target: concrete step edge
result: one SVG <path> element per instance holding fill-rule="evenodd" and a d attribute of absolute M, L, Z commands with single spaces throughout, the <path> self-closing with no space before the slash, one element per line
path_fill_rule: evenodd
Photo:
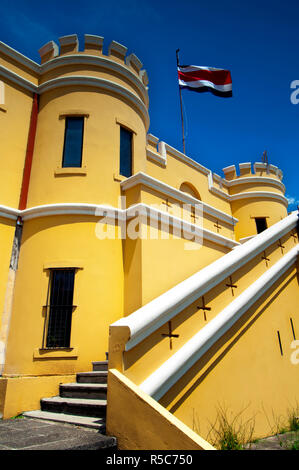
<path fill-rule="evenodd" d="M 96 390 L 98 389 L 103 390 L 107 389 L 107 384 L 103 383 L 81 383 L 75 382 L 73 383 L 68 383 L 60 384 L 60 387 L 63 388 L 85 389 Z"/>
<path fill-rule="evenodd" d="M 102 370 L 104 371 L 92 371 L 82 372 L 78 372 L 77 375 L 86 376 L 87 376 L 108 375 L 108 371 Z"/>
<path fill-rule="evenodd" d="M 106 407 L 107 405 L 107 400 L 102 399 L 98 399 L 76 398 L 70 398 L 57 396 L 55 397 L 44 398 L 40 400 L 43 403 L 49 403 L 62 404 L 64 403 L 70 405 L 90 406 L 97 407 Z"/>
<path fill-rule="evenodd" d="M 38 419 L 59 422 L 67 424 L 85 427 L 96 429 L 101 429 L 105 428 L 105 419 L 97 417 L 87 417 L 83 416 L 52 412 L 37 410 L 34 411 L 30 411 L 23 413 L 23 417 L 24 416 L 29 419 Z"/>

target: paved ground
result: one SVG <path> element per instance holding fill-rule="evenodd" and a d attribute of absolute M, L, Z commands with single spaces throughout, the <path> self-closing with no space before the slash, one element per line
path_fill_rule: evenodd
<path fill-rule="evenodd" d="M 116 442 L 115 438 L 102 435 L 98 431 L 86 428 L 62 424 L 36 420 L 25 418 L 18 419 L 0 420 L 0 450 L 83 450 L 116 450 Z"/>
<path fill-rule="evenodd" d="M 287 433 L 277 435 L 270 437 L 258 440 L 257 442 L 251 444 L 250 450 L 288 450 L 293 441 L 299 439 L 299 433 L 291 432 L 285 432 Z"/>

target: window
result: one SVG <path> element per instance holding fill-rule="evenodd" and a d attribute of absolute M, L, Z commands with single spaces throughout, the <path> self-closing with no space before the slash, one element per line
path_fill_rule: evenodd
<path fill-rule="evenodd" d="M 70 341 L 71 325 L 73 306 L 74 279 L 75 273 L 75 269 L 54 269 L 50 271 L 49 298 L 50 302 L 47 306 L 47 311 L 49 316 L 48 321 L 48 325 L 46 341 L 46 348 L 65 348 L 70 347 Z"/>
<path fill-rule="evenodd" d="M 185 182 L 183 183 L 182 183 L 179 189 L 180 189 L 180 191 L 184 192 L 199 200 L 201 200 L 201 198 L 197 190 L 191 183 Z"/>
<path fill-rule="evenodd" d="M 82 161 L 83 134 L 84 126 L 84 116 L 78 117 L 66 117 L 65 126 L 64 151 L 63 149 L 63 160 L 62 167 L 81 167 Z"/>
<path fill-rule="evenodd" d="M 121 126 L 120 127 L 120 175 L 128 177 L 132 175 L 132 141 L 133 137 L 132 132 Z"/>
<path fill-rule="evenodd" d="M 257 229 L 257 233 L 261 233 L 263 231 L 267 229 L 267 225 L 266 218 L 264 217 L 259 217 L 255 218 L 255 220 Z"/>

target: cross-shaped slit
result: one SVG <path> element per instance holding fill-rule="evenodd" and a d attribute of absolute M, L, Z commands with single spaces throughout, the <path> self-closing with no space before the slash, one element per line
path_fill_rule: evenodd
<path fill-rule="evenodd" d="M 293 236 L 294 241 L 295 245 L 297 241 L 297 235 L 295 231 L 294 230 L 291 234 L 292 238 Z"/>
<path fill-rule="evenodd" d="M 193 222 L 194 223 L 195 223 L 198 217 L 195 215 L 195 209 L 193 208 L 191 208 L 191 216 L 190 216 Z"/>
<path fill-rule="evenodd" d="M 205 322 L 207 320 L 206 315 L 206 311 L 211 311 L 211 307 L 208 307 L 206 306 L 204 296 L 202 296 L 202 306 L 197 306 L 198 311 L 199 310 L 203 310 L 204 314 L 204 318 Z"/>
<path fill-rule="evenodd" d="M 169 201 L 167 197 L 165 202 L 164 200 L 162 203 L 163 204 L 166 206 L 166 210 L 168 213 L 168 208 L 172 207 L 171 203 Z"/>
<path fill-rule="evenodd" d="M 230 283 L 228 284 L 226 284 L 226 286 L 231 288 L 232 296 L 234 296 L 234 290 L 232 289 L 237 288 L 237 285 L 233 284 L 232 277 L 232 276 L 229 277 Z"/>
<path fill-rule="evenodd" d="M 213 225 L 216 227 L 217 231 L 218 234 L 220 229 L 221 231 L 222 227 L 219 225 L 218 221 L 217 219 L 216 224 Z"/>
<path fill-rule="evenodd" d="M 264 259 L 266 263 L 266 267 L 268 267 L 268 261 L 270 261 L 270 260 L 266 255 L 266 251 L 264 251 L 263 253 L 263 257 L 262 255 L 261 259 Z"/>
<path fill-rule="evenodd" d="M 283 254 L 283 250 L 285 247 L 283 244 L 282 246 L 281 239 L 279 239 L 278 247 L 282 248 L 281 249 L 281 253 Z"/>
<path fill-rule="evenodd" d="M 169 321 L 168 324 L 168 330 L 169 330 L 168 334 L 162 334 L 163 337 L 169 337 L 170 347 L 171 351 L 172 349 L 172 338 L 177 338 L 180 336 L 177 334 L 173 334 L 172 332 L 172 328 L 171 321 Z"/>

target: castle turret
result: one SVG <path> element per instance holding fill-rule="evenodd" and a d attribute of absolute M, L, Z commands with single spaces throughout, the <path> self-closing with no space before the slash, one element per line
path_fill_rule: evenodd
<path fill-rule="evenodd" d="M 223 169 L 231 198 L 232 213 L 239 221 L 236 227 L 236 240 L 245 241 L 249 238 L 269 227 L 287 215 L 287 208 L 288 202 L 284 195 L 285 191 L 285 187 L 282 181 L 282 171 L 274 165 L 258 162 L 252 164 L 247 162 L 238 164 L 238 171 L 235 165 L 232 165 Z"/>
<path fill-rule="evenodd" d="M 104 56 L 103 49 L 104 41 L 103 37 L 86 34 L 84 50 L 80 51 L 79 39 L 75 34 L 59 38 L 59 45 L 52 40 L 40 49 L 41 63 L 39 81 L 39 112 L 28 199 L 28 207 L 44 204 L 54 204 L 62 202 L 107 203 L 116 206 L 120 192 L 120 180 L 139 171 L 145 171 L 145 158 L 146 135 L 149 125 L 148 107 L 147 74 L 136 54 L 128 52 L 126 47 L 115 41 L 107 45 L 108 54 Z M 130 142 L 131 148 L 130 162 L 120 163 L 121 138 Z"/>

